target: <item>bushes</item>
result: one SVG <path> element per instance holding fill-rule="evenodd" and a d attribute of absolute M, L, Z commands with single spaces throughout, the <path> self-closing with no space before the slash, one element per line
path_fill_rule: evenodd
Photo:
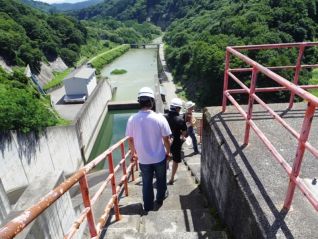
<path fill-rule="evenodd" d="M 0 133 L 9 130 L 16 130 L 25 133 L 32 131 L 41 131 L 46 127 L 55 125 L 59 122 L 59 118 L 55 114 L 55 112 L 51 109 L 49 100 L 41 96 L 32 86 L 26 77 L 20 72 L 15 72 L 12 74 L 6 74 L 0 67 Z"/>

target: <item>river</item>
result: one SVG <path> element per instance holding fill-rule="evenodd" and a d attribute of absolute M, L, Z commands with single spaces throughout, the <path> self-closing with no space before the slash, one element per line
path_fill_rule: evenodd
<path fill-rule="evenodd" d="M 128 101 L 137 99 L 137 94 L 139 89 L 144 86 L 148 86 L 154 88 L 155 75 L 157 75 L 157 49 L 131 49 L 125 54 L 117 59 L 112 63 L 106 66 L 101 72 L 102 76 L 108 77 L 109 81 L 113 87 L 117 87 L 117 91 L 113 99 L 115 101 Z M 124 69 L 128 72 L 126 74 L 118 75 L 111 75 L 110 73 L 116 69 Z"/>
<path fill-rule="evenodd" d="M 129 101 L 136 100 L 139 89 L 144 86 L 148 86 L 154 89 L 155 79 L 155 75 L 157 75 L 157 49 L 132 49 L 104 68 L 101 72 L 103 77 L 107 77 L 112 87 L 117 87 L 116 95 L 112 97 L 114 101 Z M 115 143 L 119 140 L 124 137 L 126 125 L 129 117 L 137 111 L 132 110 L 130 111 L 109 111 L 105 118 L 89 158 L 89 161 L 106 150 L 111 145 Z M 125 69 L 128 73 L 121 75 L 113 75 L 109 74 L 115 69 Z M 120 159 L 120 152 L 115 152 L 114 158 L 116 164 Z"/>

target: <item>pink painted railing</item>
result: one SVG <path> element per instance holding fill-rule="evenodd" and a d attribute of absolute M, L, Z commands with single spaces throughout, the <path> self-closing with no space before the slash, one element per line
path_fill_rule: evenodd
<path fill-rule="evenodd" d="M 308 141 L 309 134 L 316 107 L 318 106 L 318 98 L 305 90 L 318 88 L 318 85 L 310 85 L 302 86 L 298 85 L 299 78 L 299 74 L 302 68 L 313 68 L 318 67 L 318 65 L 303 65 L 301 64 L 305 48 L 318 46 L 318 42 L 311 43 L 307 42 L 301 43 L 281 44 L 261 45 L 235 46 L 226 48 L 226 52 L 222 111 L 225 112 L 228 99 L 232 103 L 246 120 L 244 144 L 249 144 L 250 129 L 252 128 L 276 159 L 282 166 L 288 174 L 290 180 L 284 204 L 284 208 L 288 210 L 291 206 L 296 186 L 300 189 L 303 194 L 318 212 L 318 200 L 299 176 L 303 159 L 304 153 L 306 149 L 314 155 L 318 159 L 318 150 L 311 145 Z M 293 166 L 290 166 L 262 131 L 261 131 L 253 120 L 253 110 L 254 100 L 267 110 L 269 114 L 293 135 L 298 140 L 298 146 L 294 161 Z M 290 91 L 289 110 L 293 107 L 295 95 L 308 102 L 307 108 L 302 125 L 301 133 L 296 132 L 287 122 L 266 104 L 261 98 L 256 95 L 257 92 L 275 92 L 285 90 Z M 288 66 L 266 67 L 251 59 L 239 51 L 243 50 L 246 51 L 253 50 L 278 49 L 281 48 L 298 48 L 298 58 L 295 66 Z M 256 88 L 257 77 L 260 72 L 280 85 L 279 87 Z M 249 95 L 247 112 L 246 113 L 232 95 L 241 93 Z M 242 68 L 230 69 L 230 56 L 238 58 L 251 67 L 249 68 Z M 293 83 L 274 72 L 274 70 L 282 70 L 284 69 L 294 69 Z M 241 72 L 252 72 L 250 87 L 248 88 L 235 74 Z M 242 89 L 228 89 L 228 84 L 230 79 L 235 81 Z"/>
<path fill-rule="evenodd" d="M 131 158 L 128 168 L 126 165 L 126 160 L 130 154 L 129 150 L 126 154 L 124 145 L 128 138 L 126 137 L 121 140 L 108 149 L 88 164 L 79 170 L 53 190 L 43 197 L 39 202 L 23 212 L 23 213 L 9 222 L 2 228 L 0 230 L 0 239 L 9 239 L 14 237 L 24 229 L 29 224 L 44 212 L 44 210 L 53 204 L 74 185 L 78 182 L 80 185 L 80 189 L 82 194 L 84 209 L 78 218 L 73 224 L 68 233 L 63 238 L 72 238 L 86 217 L 87 221 L 91 238 L 98 238 L 109 216 L 110 210 L 114 208 L 116 220 L 120 220 L 120 213 L 118 203 L 118 194 L 124 189 L 126 197 L 128 194 L 128 179 L 131 174 L 133 181 L 134 179 L 134 167 L 138 170 L 136 160 Z M 106 179 L 92 198 L 90 198 L 87 177 L 87 173 L 104 160 L 108 162 L 109 173 Z M 112 189 L 112 196 L 105 206 L 104 212 L 96 225 L 95 222 L 92 208 L 110 181 Z M 121 154 L 121 160 L 118 165 L 114 168 L 113 161 L 113 151 L 120 148 Z M 119 183 L 116 184 L 115 175 L 121 167 L 123 171 L 123 175 Z"/>

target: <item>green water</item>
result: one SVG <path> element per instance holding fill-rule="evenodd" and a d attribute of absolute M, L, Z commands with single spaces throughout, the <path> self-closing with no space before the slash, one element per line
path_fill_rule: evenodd
<path fill-rule="evenodd" d="M 112 87 L 117 87 L 116 95 L 113 97 L 113 101 L 127 101 L 136 100 L 138 91 L 141 87 L 148 86 L 154 89 L 155 81 L 155 76 L 157 73 L 157 49 L 131 49 L 126 53 L 104 68 L 101 72 L 102 76 L 107 77 Z M 112 75 L 111 72 L 116 69 L 123 69 L 127 71 L 127 73 L 122 75 Z"/>
<path fill-rule="evenodd" d="M 157 73 L 157 49 L 132 49 L 104 68 L 101 72 L 103 76 L 107 76 L 112 87 L 117 87 L 116 95 L 113 98 L 114 101 L 127 101 L 136 100 L 139 89 L 144 86 L 151 86 L 154 90 L 155 76 Z M 130 111 L 110 111 L 106 116 L 92 150 L 89 160 L 90 161 L 110 147 L 112 145 L 117 142 L 125 136 L 125 131 L 128 118 L 136 111 L 132 110 Z M 121 157 L 120 150 L 115 150 L 113 157 L 115 166 L 119 162 Z M 109 74 L 115 69 L 124 69 L 128 72 L 122 75 L 113 75 Z M 99 169 L 107 166 L 107 164 L 98 166 Z"/>
<path fill-rule="evenodd" d="M 101 129 L 99 132 L 88 161 L 90 161 L 102 153 L 112 145 L 117 142 L 125 136 L 125 131 L 127 122 L 129 118 L 132 114 L 137 112 L 132 110 L 118 110 L 109 112 L 104 119 Z M 115 166 L 120 160 L 121 158 L 120 148 L 119 150 L 114 151 L 113 158 Z M 98 169 L 107 168 L 107 165 L 103 166 L 102 164 L 98 165 Z M 128 149 L 128 145 L 125 145 L 125 151 L 129 150 Z"/>

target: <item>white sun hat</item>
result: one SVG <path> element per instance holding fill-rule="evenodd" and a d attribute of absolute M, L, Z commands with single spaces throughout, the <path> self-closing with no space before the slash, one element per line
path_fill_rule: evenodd
<path fill-rule="evenodd" d="M 185 109 L 188 109 L 196 105 L 195 104 L 195 103 L 191 101 L 189 101 L 185 103 Z"/>

